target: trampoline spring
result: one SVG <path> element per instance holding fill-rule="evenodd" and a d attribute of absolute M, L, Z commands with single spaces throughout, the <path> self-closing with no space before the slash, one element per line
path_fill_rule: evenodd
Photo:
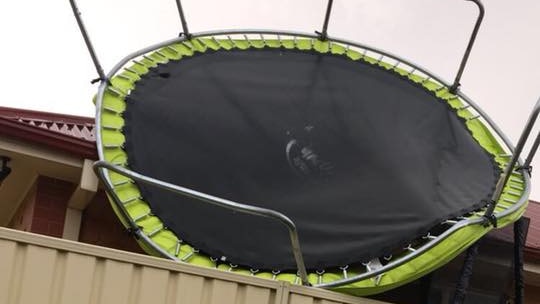
<path fill-rule="evenodd" d="M 380 56 L 376 62 L 377 65 L 379 65 L 384 57 L 384 55 L 380 55 Z"/>
<path fill-rule="evenodd" d="M 150 57 L 146 55 L 141 56 L 145 59 L 146 59 L 152 63 L 155 63 L 154 67 L 155 66 L 157 65 L 157 62 L 153 59 Z"/>
<path fill-rule="evenodd" d="M 340 266 L 339 269 L 343 271 L 342 272 L 343 278 L 347 279 L 348 277 L 348 273 L 347 271 L 349 267 L 349 265 L 344 265 L 346 266 Z"/>
<path fill-rule="evenodd" d="M 176 244 L 175 247 L 175 252 L 174 250 L 175 254 L 174 254 L 177 258 L 178 256 L 179 255 L 182 243 L 182 240 L 179 239 Z"/>
<path fill-rule="evenodd" d="M 521 196 L 521 193 L 516 192 L 511 190 L 504 191 L 507 193 L 507 194 L 519 197 Z"/>
<path fill-rule="evenodd" d="M 409 77 L 410 76 L 415 72 L 416 72 L 417 69 L 414 67 L 408 72 L 407 76 Z"/>
<path fill-rule="evenodd" d="M 513 182 L 520 183 L 518 184 L 523 184 L 523 181 L 520 179 L 514 177 L 510 177 L 510 178 L 509 180 Z"/>
<path fill-rule="evenodd" d="M 310 41 L 310 48 L 313 49 L 314 49 L 315 41 L 315 39 L 311 38 Z"/>
<path fill-rule="evenodd" d="M 316 270 L 316 274 L 318 275 L 318 284 L 322 284 L 323 282 L 323 276 L 325 272 L 325 270 Z"/>
<path fill-rule="evenodd" d="M 360 58 L 365 58 L 367 54 L 367 49 L 364 49 L 362 53 L 362 57 Z"/>
<path fill-rule="evenodd" d="M 259 34 L 260 38 L 263 43 L 264 46 L 268 45 L 267 44 L 266 40 L 263 34 Z"/>
<path fill-rule="evenodd" d="M 132 60 L 132 61 L 135 65 L 139 65 L 145 68 L 146 68 L 148 67 L 144 64 L 136 60 Z"/>
<path fill-rule="evenodd" d="M 126 161 L 120 161 L 116 162 L 110 162 L 114 165 L 122 167 L 126 167 L 128 166 L 128 162 Z"/>
<path fill-rule="evenodd" d="M 157 50 L 156 52 L 155 50 L 155 54 L 156 54 L 165 59 L 166 59 L 166 61 L 167 63 L 169 58 L 164 54 L 163 53 L 161 50 Z"/>
<path fill-rule="evenodd" d="M 454 220 L 446 220 L 441 223 L 444 224 L 454 225 L 458 223 L 458 221 Z"/>
<path fill-rule="evenodd" d="M 522 191 L 525 189 L 522 187 L 517 185 L 509 184 L 509 187 L 516 190 Z"/>
<path fill-rule="evenodd" d="M 467 109 L 471 107 L 472 106 L 468 104 L 466 105 L 465 105 L 461 107 L 457 108 L 457 111 L 462 111 Z"/>
<path fill-rule="evenodd" d="M 255 276 L 259 271 L 259 269 L 256 269 L 250 268 L 250 274 L 251 276 Z"/>
<path fill-rule="evenodd" d="M 385 274 L 380 274 L 375 277 L 373 278 L 372 279 L 376 286 L 378 286 L 379 285 L 383 275 Z"/>
<path fill-rule="evenodd" d="M 203 46 L 203 52 L 206 52 L 208 48 L 208 46 L 199 38 L 194 39 L 202 46 Z"/>
<path fill-rule="evenodd" d="M 238 267 L 238 266 L 239 265 L 230 263 L 229 266 L 228 272 L 231 272 Z"/>
<path fill-rule="evenodd" d="M 499 203 L 498 202 L 497 207 L 504 209 L 502 210 L 507 210 L 507 209 L 511 208 L 511 206 L 505 205 L 501 203 Z"/>
<path fill-rule="evenodd" d="M 276 280 L 278 275 L 282 272 L 279 270 L 273 270 L 271 271 L 272 275 L 272 280 Z"/>
<path fill-rule="evenodd" d="M 328 46 L 329 52 L 331 52 L 333 47 L 333 42 L 332 41 L 328 41 Z"/>
<path fill-rule="evenodd" d="M 425 84 L 431 80 L 431 76 L 428 76 L 428 77 L 422 80 L 421 83 L 422 84 L 424 85 Z"/>
<path fill-rule="evenodd" d="M 509 198 L 503 198 L 503 199 L 504 202 L 508 202 L 513 204 L 517 203 L 517 200 L 507 199 Z"/>
<path fill-rule="evenodd" d="M 247 35 L 244 34 L 243 36 L 246 42 L 248 43 L 249 47 L 253 47 L 253 45 L 251 41 L 251 40 L 248 39 Z"/>
<path fill-rule="evenodd" d="M 239 48 L 235 41 L 232 39 L 230 35 L 227 35 L 227 38 L 234 48 Z"/>
<path fill-rule="evenodd" d="M 345 53 L 347 56 L 350 50 L 350 45 L 347 45 L 345 49 L 344 55 Z"/>
<path fill-rule="evenodd" d="M 143 214 L 142 214 L 134 218 L 133 219 L 134 222 L 137 222 L 142 219 L 150 215 L 152 213 L 148 212 Z"/>
<path fill-rule="evenodd" d="M 122 98 L 126 98 L 124 97 L 128 94 L 126 94 L 119 89 L 111 86 L 109 86 L 108 85 L 107 90 L 113 93 L 119 97 Z"/>
<path fill-rule="evenodd" d="M 165 228 L 163 225 L 159 227 L 147 234 L 149 235 L 146 236 L 150 237 L 153 237 L 154 236 L 161 231 L 165 229 Z"/>
<path fill-rule="evenodd" d="M 216 47 L 221 48 L 221 44 L 219 42 L 214 35 L 213 37 L 212 35 L 211 40 L 218 46 Z"/>
<path fill-rule="evenodd" d="M 295 35 L 293 38 L 293 44 L 294 48 L 298 48 L 297 38 Z"/>
<path fill-rule="evenodd" d="M 214 268 L 216 268 L 217 269 L 219 265 L 218 260 L 219 262 L 219 259 L 215 257 L 210 257 L 211 262 L 215 263 L 214 264 Z"/>
<path fill-rule="evenodd" d="M 124 68 L 124 70 L 134 74 L 138 76 L 140 76 L 140 74 L 136 71 L 130 68 L 131 67 L 128 67 Z"/>
<path fill-rule="evenodd" d="M 510 154 L 506 153 L 507 154 L 498 154 L 499 157 L 511 157 L 514 155 Z"/>
<path fill-rule="evenodd" d="M 280 47 L 282 46 L 282 42 L 281 37 L 278 33 L 277 36 L 277 37 Z"/>
<path fill-rule="evenodd" d="M 193 248 L 191 252 L 187 253 L 184 257 L 181 258 L 181 261 L 185 261 L 184 262 L 191 258 L 194 255 L 199 252 L 199 250 L 194 248 Z"/>
<path fill-rule="evenodd" d="M 121 132 L 122 130 L 122 128 L 120 128 L 113 126 L 106 125 L 102 125 L 102 128 L 106 130 L 117 131 Z"/>
<path fill-rule="evenodd" d="M 422 239 L 432 240 L 437 238 L 436 237 L 431 235 L 431 233 L 428 233 L 424 236 L 422 236 Z"/>
<path fill-rule="evenodd" d="M 395 70 L 401 63 L 399 60 L 397 61 L 396 62 L 393 66 L 392 69 Z"/>
<path fill-rule="evenodd" d="M 122 186 L 133 182 L 132 181 L 131 179 L 126 179 L 115 183 L 113 183 L 113 187 L 117 187 Z"/>
<path fill-rule="evenodd" d="M 517 177 L 521 177 L 522 176 L 520 172 L 518 172 L 514 171 L 510 174 Z M 515 170 L 518 168 L 513 169 Z"/>
<path fill-rule="evenodd" d="M 299 285 L 300 281 L 300 277 L 299 272 L 297 272 L 295 277 L 294 282 L 293 284 L 298 285 Z"/>
<path fill-rule="evenodd" d="M 475 116 L 468 118 L 467 117 L 467 121 L 470 121 L 475 120 L 481 117 L 479 116 L 481 115 L 475 115 Z"/>
<path fill-rule="evenodd" d="M 411 246 L 413 245 L 411 244 L 407 244 L 409 245 L 405 248 L 404 249 L 411 252 L 415 252 L 417 250 Z"/>
<path fill-rule="evenodd" d="M 123 74 L 119 74 L 117 75 L 116 76 L 116 77 L 126 80 L 130 82 L 132 82 L 135 80 Z"/>
<path fill-rule="evenodd" d="M 442 84 L 439 88 L 435 89 L 435 92 L 439 92 L 445 89 L 446 87 L 447 89 L 446 85 Z"/>
<path fill-rule="evenodd" d="M 393 258 L 393 255 L 388 255 L 390 256 L 384 256 L 383 258 L 384 260 L 389 261 Z"/>
<path fill-rule="evenodd" d="M 186 41 L 181 41 L 180 43 L 189 49 L 193 52 L 197 51 L 196 50 L 192 44 Z"/>
<path fill-rule="evenodd" d="M 123 145 L 117 144 L 103 144 L 103 148 L 108 149 L 115 149 L 119 148 L 123 149 L 124 148 Z"/>
<path fill-rule="evenodd" d="M 169 45 L 169 46 L 166 47 L 166 49 L 170 51 L 176 55 L 180 53 L 176 50 L 176 49 Z"/>

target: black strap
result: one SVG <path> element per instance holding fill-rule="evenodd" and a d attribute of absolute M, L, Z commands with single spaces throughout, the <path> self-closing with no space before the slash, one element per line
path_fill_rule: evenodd
<path fill-rule="evenodd" d="M 473 267 L 474 261 L 478 253 L 479 243 L 478 241 L 467 249 L 464 262 L 460 273 L 459 280 L 456 286 L 456 290 L 455 291 L 454 296 L 451 302 L 453 304 L 460 304 L 464 303 L 467 291 L 469 284 L 473 271 Z"/>
<path fill-rule="evenodd" d="M 514 304 L 523 304 L 524 296 L 523 266 L 523 248 L 525 244 L 525 222 L 523 218 L 521 218 L 514 223 L 514 269 L 515 299 Z"/>

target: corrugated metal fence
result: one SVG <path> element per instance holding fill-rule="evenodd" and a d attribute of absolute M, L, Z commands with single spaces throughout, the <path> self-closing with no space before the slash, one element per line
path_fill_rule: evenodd
<path fill-rule="evenodd" d="M 0 228 L 0 304 L 29 304 L 40 303 L 63 304 L 82 303 L 93 304 L 112 303 L 117 304 L 128 303 L 238 304 L 375 304 L 380 302 L 353 297 L 318 289 L 292 285 L 282 282 L 268 280 L 176 263 L 167 260 L 32 234 Z"/>

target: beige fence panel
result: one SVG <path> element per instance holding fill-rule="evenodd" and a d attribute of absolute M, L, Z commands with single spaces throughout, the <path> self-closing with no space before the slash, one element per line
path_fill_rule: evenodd
<path fill-rule="evenodd" d="M 177 263 L 168 260 L 37 235 L 4 228 L 0 228 L 0 304 L 71 304 L 75 303 L 94 304 L 129 304 L 133 303 L 172 304 L 364 304 L 375 304 L 379 302 L 353 297 L 318 289 L 291 285 L 287 283 L 262 279 Z"/>

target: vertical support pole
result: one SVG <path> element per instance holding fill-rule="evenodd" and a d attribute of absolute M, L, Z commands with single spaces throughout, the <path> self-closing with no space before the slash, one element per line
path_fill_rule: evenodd
<path fill-rule="evenodd" d="M 189 31 L 183 10 L 181 2 L 181 0 L 176 0 L 176 2 L 180 19 L 182 27 L 182 30 L 183 32 L 179 34 L 181 35 L 185 35 L 188 39 L 191 35 Z"/>
<path fill-rule="evenodd" d="M 316 33 L 320 35 L 320 40 L 325 41 L 327 38 L 328 37 L 327 32 L 328 26 L 332 8 L 333 6 L 333 0 L 328 0 L 327 8 L 326 10 L 325 17 L 321 33 L 316 31 Z"/>
<path fill-rule="evenodd" d="M 514 271 L 515 297 L 514 304 L 523 304 L 524 298 L 524 293 L 523 270 L 523 248 L 525 244 L 525 221 L 521 218 L 514 223 Z"/>
<path fill-rule="evenodd" d="M 479 10 L 479 14 L 477 18 L 475 26 L 472 33 L 467 47 L 461 62 L 457 73 L 454 82 L 450 88 L 450 92 L 454 94 L 456 93 L 460 85 L 460 80 L 466 65 L 471 51 L 475 41 L 485 13 L 484 7 L 480 0 L 465 0 L 468 1 L 472 1 L 478 6 Z"/>
<path fill-rule="evenodd" d="M 76 0 L 70 0 L 71 8 L 72 6 L 73 13 L 77 21 L 79 28 L 84 40 L 96 70 L 99 76 L 99 78 L 91 81 L 93 82 L 90 83 L 94 83 L 98 81 L 106 81 L 106 76 L 101 66 L 96 54 L 93 46 L 86 29 L 82 19 L 81 14 L 75 1 Z"/>
<path fill-rule="evenodd" d="M 469 286 L 470 279 L 472 275 L 474 261 L 478 253 L 479 241 L 478 241 L 467 249 L 464 262 L 461 270 L 459 280 L 457 284 L 454 296 L 451 302 L 453 304 L 463 304 L 465 301 L 467 290 Z"/>

